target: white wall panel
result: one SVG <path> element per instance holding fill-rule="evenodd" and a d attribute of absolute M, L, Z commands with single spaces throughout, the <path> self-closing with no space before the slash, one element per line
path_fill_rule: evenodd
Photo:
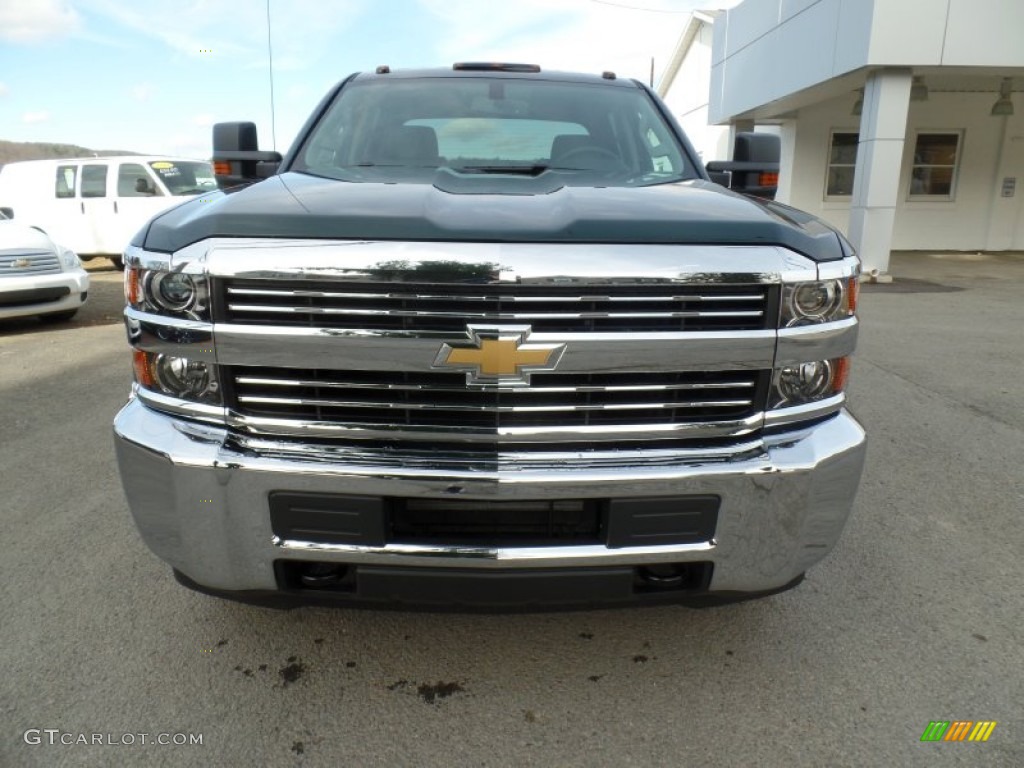
<path fill-rule="evenodd" d="M 835 38 L 835 51 L 832 70 L 834 76 L 857 69 L 867 64 L 868 53 L 875 0 L 841 0 Z M 886 2 L 886 0 L 876 0 L 880 2 Z"/>
<path fill-rule="evenodd" d="M 723 61 L 729 51 L 729 28 L 730 12 L 726 12 L 715 18 L 713 30 L 712 55 L 712 64 L 715 65 Z"/>
<path fill-rule="evenodd" d="M 1024 2 L 1020 0 L 949 0 L 949 13 L 942 64 L 950 66 L 962 65 L 971 66 L 1024 66 Z"/>
<path fill-rule="evenodd" d="M 780 0 L 747 0 L 735 8 L 727 12 L 729 17 L 729 38 L 728 47 L 730 53 L 738 51 L 750 45 L 778 25 Z"/>
<path fill-rule="evenodd" d="M 821 0 L 781 0 L 780 5 L 779 20 L 782 22 L 800 13 Z"/>
<path fill-rule="evenodd" d="M 946 27 L 947 0 L 881 0 L 875 3 L 871 31 L 870 50 L 868 56 L 868 64 L 882 66 L 905 65 L 938 65 L 942 57 L 943 39 Z M 977 38 L 974 46 L 981 47 L 985 38 Z M 983 4 L 992 0 L 975 0 L 977 4 Z"/>

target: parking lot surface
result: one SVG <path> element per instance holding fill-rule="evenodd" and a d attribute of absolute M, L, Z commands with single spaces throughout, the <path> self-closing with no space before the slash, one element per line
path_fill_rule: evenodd
<path fill-rule="evenodd" d="M 0 323 L 0 573 L 5 587 L 0 593 L 0 766 L 399 766 L 685 766 L 689 765 L 1024 766 L 1024 565 L 1024 472 L 1024 332 L 1024 257 L 901 253 L 893 261 L 894 283 L 864 287 L 861 332 L 850 392 L 853 409 L 869 432 L 868 466 L 852 519 L 837 549 L 795 590 L 769 599 L 702 611 L 676 607 L 515 615 L 476 615 L 313 609 L 280 612 L 234 604 L 187 592 L 143 545 L 132 524 L 117 478 L 109 423 L 127 396 L 131 365 L 120 319 L 120 274 L 95 262 L 90 304 L 71 324 L 55 327 L 30 320 Z M 997 721 L 986 743 L 922 743 L 922 732 L 932 720 Z"/>

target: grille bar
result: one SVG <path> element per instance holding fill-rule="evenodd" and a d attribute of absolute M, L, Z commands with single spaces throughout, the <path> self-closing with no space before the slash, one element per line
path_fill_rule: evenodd
<path fill-rule="evenodd" d="M 298 371 L 262 368 L 228 367 L 228 407 L 259 434 L 259 424 L 272 425 L 275 432 L 292 423 L 296 432 L 321 430 L 333 424 L 342 429 L 390 430 L 400 440 L 404 431 L 414 440 L 418 431 L 455 428 L 464 433 L 505 434 L 518 427 L 548 431 L 583 428 L 654 430 L 682 424 L 697 425 L 745 422 L 759 412 L 765 395 L 767 371 L 717 371 L 582 373 L 534 373 L 531 386 L 510 388 L 469 388 L 463 373 L 311 370 Z"/>
<path fill-rule="evenodd" d="M 243 387 L 247 385 L 290 388 L 301 387 L 309 387 L 349 389 L 366 389 L 400 391 L 465 392 L 466 388 L 464 384 L 456 386 L 417 384 L 407 384 L 388 382 L 371 383 L 348 381 L 319 381 L 311 379 L 295 379 L 247 376 L 243 374 L 236 377 L 236 382 Z M 632 392 L 649 392 L 669 390 L 688 390 L 754 388 L 754 382 L 747 380 L 713 382 L 691 382 L 667 384 L 605 385 L 607 386 L 583 385 L 577 387 L 563 386 L 546 386 L 542 384 L 537 386 L 502 388 L 501 392 L 524 393 Z"/>
<path fill-rule="evenodd" d="M 704 408 L 720 408 L 751 406 L 752 400 L 687 401 L 603 404 L 592 405 L 540 406 L 464 405 L 453 404 L 439 405 L 427 403 L 397 402 L 399 403 L 349 401 L 314 398 L 293 398 L 243 395 L 238 398 L 240 403 L 285 406 L 328 408 L 382 408 L 403 410 L 432 410 L 503 413 L 595 411 L 642 409 Z"/>
<path fill-rule="evenodd" d="M 411 284 L 349 281 L 328 284 L 309 280 L 290 281 L 285 285 L 252 278 L 225 278 L 220 280 L 219 320 L 242 325 L 283 325 L 367 330 L 444 331 L 464 333 L 467 323 L 528 322 L 535 332 L 660 332 L 718 330 L 760 330 L 773 327 L 774 287 L 766 284 L 715 284 L 688 286 L 659 284 L 535 285 L 515 283 Z"/>
<path fill-rule="evenodd" d="M 273 297 L 285 299 L 292 298 L 327 298 L 373 300 L 402 300 L 411 298 L 427 301 L 452 301 L 452 294 L 395 293 L 339 292 L 295 289 L 289 290 L 237 288 L 228 286 L 227 291 L 228 296 L 239 295 Z M 656 296 L 614 296 L 615 302 L 672 301 L 749 301 L 754 294 L 747 293 L 742 295 L 721 295 L 679 294 Z M 599 300 L 612 301 L 613 295 L 596 293 L 587 295 L 578 292 L 574 295 L 502 296 L 503 301 L 527 303 L 539 302 Z M 485 296 L 459 295 L 457 300 L 465 302 L 483 302 L 490 301 L 491 297 Z"/>
<path fill-rule="evenodd" d="M 234 312 L 316 315 L 339 315 L 363 317 L 382 316 L 400 318 L 458 318 L 461 322 L 484 321 L 510 321 L 563 319 L 569 317 L 580 319 L 643 319 L 728 317 L 733 318 L 753 318 L 763 316 L 763 311 L 699 311 L 622 313 L 606 312 L 565 312 L 557 313 L 511 312 L 489 313 L 459 311 L 455 312 L 445 312 L 393 310 L 380 310 L 322 307 L 283 307 L 252 305 L 229 304 L 229 311 Z"/>

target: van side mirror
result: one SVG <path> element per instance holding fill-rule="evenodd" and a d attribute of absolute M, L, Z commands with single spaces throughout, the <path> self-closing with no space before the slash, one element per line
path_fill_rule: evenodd
<path fill-rule="evenodd" d="M 8 219 L 13 219 L 14 217 L 13 209 L 9 207 L 0 207 L 0 213 Z"/>
<path fill-rule="evenodd" d="M 256 126 L 251 122 L 216 123 L 213 127 L 213 150 L 212 161 L 216 180 L 219 188 L 224 189 L 253 183 L 276 174 L 279 165 L 282 159 L 281 154 L 275 151 L 259 151 Z"/>

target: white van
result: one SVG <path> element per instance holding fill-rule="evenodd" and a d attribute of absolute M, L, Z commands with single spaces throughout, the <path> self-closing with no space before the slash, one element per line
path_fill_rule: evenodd
<path fill-rule="evenodd" d="M 0 208 L 21 224 L 36 227 L 86 260 L 99 255 L 109 256 L 119 268 L 123 267 L 121 255 L 131 239 L 151 217 L 180 202 L 185 197 L 216 190 L 217 184 L 209 162 L 151 156 L 118 156 L 71 159 L 12 162 L 0 168 Z"/>

